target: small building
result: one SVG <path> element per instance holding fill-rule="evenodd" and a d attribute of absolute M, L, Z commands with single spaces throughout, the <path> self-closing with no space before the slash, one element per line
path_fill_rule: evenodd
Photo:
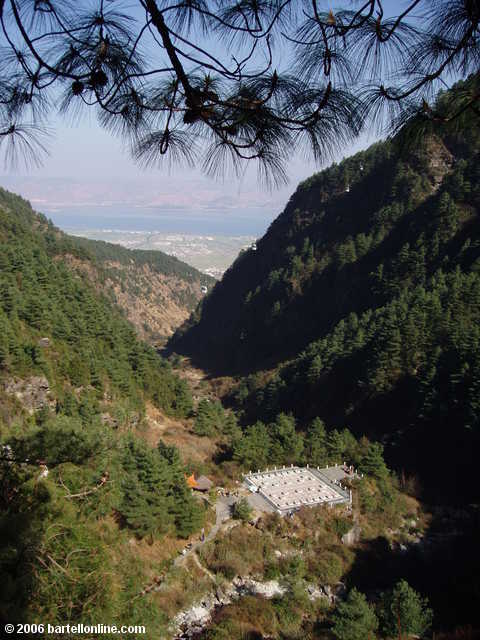
<path fill-rule="evenodd" d="M 197 484 L 193 473 L 191 476 L 186 477 L 186 482 L 189 487 L 193 489 L 196 488 Z"/>
<path fill-rule="evenodd" d="M 252 472 L 244 476 L 244 484 L 255 497 L 255 508 L 266 511 L 275 511 L 281 515 L 294 512 L 303 506 L 317 506 L 323 504 L 333 505 L 338 504 L 351 504 L 351 490 L 341 485 L 340 481 L 326 474 L 330 470 L 310 467 L 302 468 L 291 465 L 290 467 L 276 468 L 264 471 Z M 347 476 L 342 467 L 335 465 L 334 470 L 342 472 L 342 478 Z M 263 500 L 265 508 L 260 508 Z"/>
<path fill-rule="evenodd" d="M 203 475 L 196 479 L 195 478 L 194 474 L 186 478 L 187 485 L 194 490 L 202 492 L 208 492 L 213 486 L 213 482 L 207 477 Z"/>
<path fill-rule="evenodd" d="M 196 480 L 196 485 L 198 485 L 194 488 L 198 491 L 207 492 L 213 487 L 213 482 L 207 477 L 203 475 Z"/>

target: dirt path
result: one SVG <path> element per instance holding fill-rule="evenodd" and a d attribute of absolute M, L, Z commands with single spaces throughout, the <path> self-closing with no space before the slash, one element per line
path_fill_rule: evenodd
<path fill-rule="evenodd" d="M 218 497 L 215 505 L 216 515 L 216 522 L 212 528 L 205 537 L 205 539 L 196 543 L 183 554 L 176 558 L 174 562 L 174 566 L 182 566 L 188 557 L 193 554 L 196 558 L 196 551 L 202 546 L 215 538 L 223 523 L 230 518 L 230 512 L 231 506 L 235 503 L 236 499 L 233 497 Z"/>
<path fill-rule="evenodd" d="M 191 556 L 197 566 L 200 570 L 201 571 L 211 579 L 214 584 L 216 584 L 216 579 L 215 575 L 210 572 L 205 566 L 203 566 L 199 559 L 197 554 L 193 553 Z"/>

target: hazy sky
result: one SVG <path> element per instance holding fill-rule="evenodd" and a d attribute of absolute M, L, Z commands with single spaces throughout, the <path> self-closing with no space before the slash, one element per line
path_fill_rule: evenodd
<path fill-rule="evenodd" d="M 61 120 L 52 120 L 56 133 L 50 144 L 50 153 L 41 168 L 28 171 L 9 172 L 0 165 L 0 185 L 18 193 L 29 199 L 35 208 L 50 216 L 61 226 L 74 226 L 83 212 L 94 223 L 94 213 L 100 211 L 114 218 L 116 208 L 132 212 L 132 217 L 147 210 L 151 216 L 157 212 L 162 215 L 202 216 L 245 217 L 264 221 L 264 227 L 280 213 L 299 181 L 322 168 L 295 156 L 289 167 L 290 182 L 286 187 L 270 192 L 258 183 L 254 167 L 248 167 L 242 179 L 227 176 L 222 181 L 206 177 L 198 170 L 175 167 L 170 171 L 162 169 L 141 170 L 124 150 L 120 141 L 99 127 L 92 112 L 92 117 L 86 119 L 73 128 Z M 344 150 L 337 159 L 363 148 L 371 141 L 363 137 L 353 146 Z M 67 223 L 72 216 L 72 225 Z"/>
<path fill-rule="evenodd" d="M 5 172 L 0 177 L 0 185 L 29 199 L 36 210 L 44 213 L 62 228 L 121 228 L 114 223 L 121 210 L 123 218 L 131 214 L 130 229 L 135 228 L 135 217 L 149 215 L 152 229 L 161 229 L 160 217 L 182 216 L 181 230 L 185 231 L 187 218 L 223 217 L 223 233 L 228 233 L 228 220 L 232 218 L 232 235 L 239 234 L 238 218 L 245 219 L 244 233 L 260 235 L 282 210 L 299 182 L 321 168 L 297 157 L 289 165 L 290 184 L 277 190 L 269 191 L 258 182 L 254 166 L 248 167 L 242 180 L 230 176 L 218 181 L 205 176 L 198 170 L 174 167 L 170 171 L 163 169 L 141 170 L 130 157 L 120 141 L 101 129 L 95 122 L 86 121 L 74 128 L 61 124 L 51 145 L 51 152 L 42 167 L 28 172 Z M 361 138 L 355 145 L 345 151 L 343 155 L 349 155 L 368 144 L 367 138 Z M 237 221 L 234 232 L 233 218 Z M 154 223 L 158 214 L 159 224 Z"/>

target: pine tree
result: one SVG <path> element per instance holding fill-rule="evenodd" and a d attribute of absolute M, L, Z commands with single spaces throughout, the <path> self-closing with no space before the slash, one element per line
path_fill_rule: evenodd
<path fill-rule="evenodd" d="M 367 254 L 372 244 L 372 240 L 371 236 L 364 235 L 366 233 L 362 233 L 357 235 L 355 239 L 355 243 L 356 255 L 360 258 Z"/>
<path fill-rule="evenodd" d="M 197 409 L 197 415 L 196 415 L 193 429 L 196 434 L 202 436 L 213 436 L 215 432 L 215 412 L 210 401 L 206 399 L 202 399 L 199 403 Z"/>
<path fill-rule="evenodd" d="M 123 461 L 123 466 L 127 475 L 122 486 L 123 492 L 123 498 L 120 509 L 128 524 L 133 529 L 141 536 L 148 534 L 154 535 L 166 531 L 173 521 L 173 516 L 169 510 L 168 495 L 171 490 L 172 473 L 167 460 L 157 451 L 149 449 L 147 445 L 131 438 L 126 444 Z"/>
<path fill-rule="evenodd" d="M 185 418 L 187 418 L 191 416 L 193 412 L 193 402 L 191 393 L 187 383 L 179 378 L 177 378 L 174 383 L 173 396 L 171 403 L 171 409 L 175 416 Z"/>
<path fill-rule="evenodd" d="M 399 328 L 399 321 L 397 317 L 397 310 L 394 305 L 390 305 L 385 315 L 382 319 L 381 327 L 377 334 L 377 338 L 374 345 L 374 371 L 371 384 L 380 391 L 388 391 L 401 370 L 402 360 L 402 337 Z"/>
<path fill-rule="evenodd" d="M 230 436 L 230 438 L 233 438 L 241 432 L 238 423 L 236 415 L 231 411 L 225 412 L 225 416 L 223 422 L 222 428 L 222 432 L 226 435 Z"/>
<path fill-rule="evenodd" d="M 124 480 L 122 484 L 123 498 L 122 502 L 120 506 L 120 510 L 125 519 L 127 524 L 137 533 L 139 537 L 143 537 L 149 534 L 153 535 L 164 529 L 166 508 L 164 503 L 157 501 L 152 501 L 151 493 L 146 490 L 135 476 L 129 475 Z"/>
<path fill-rule="evenodd" d="M 378 479 L 385 479 L 389 473 L 383 457 L 383 445 L 377 442 L 375 443 L 370 443 L 366 453 L 360 463 L 361 470 L 366 474 Z"/>
<path fill-rule="evenodd" d="M 4 281 L 0 283 L 0 304 L 6 314 L 10 315 L 15 307 L 15 296 L 12 285 Z"/>
<path fill-rule="evenodd" d="M 339 640 L 372 640 L 378 627 L 378 620 L 373 609 L 367 602 L 365 595 L 353 588 L 349 593 L 346 600 L 338 605 L 333 617 L 333 625 L 332 630 L 335 636 Z"/>
<path fill-rule="evenodd" d="M 4 369 L 8 367 L 9 353 L 8 325 L 7 321 L 2 318 L 0 313 L 0 369 Z"/>
<path fill-rule="evenodd" d="M 200 528 L 204 521 L 205 513 L 201 506 L 201 504 L 190 495 L 190 491 L 185 484 L 185 489 L 176 488 L 174 492 L 175 501 L 174 512 L 174 521 L 177 535 L 183 538 L 187 538 Z"/>
<path fill-rule="evenodd" d="M 253 425 L 247 427 L 243 435 L 234 442 L 233 447 L 233 459 L 244 468 L 253 470 L 265 468 L 271 461 L 270 453 L 272 445 L 272 440 L 266 427 L 262 422 L 258 422 Z"/>
<path fill-rule="evenodd" d="M 314 385 L 319 379 L 321 375 L 323 368 L 323 364 L 322 359 L 320 355 L 316 355 L 310 362 L 306 374 L 307 380 L 310 385 Z"/>
<path fill-rule="evenodd" d="M 64 394 L 63 400 L 61 402 L 59 406 L 60 409 L 63 414 L 70 417 L 78 415 L 78 403 L 75 396 L 71 391 L 67 389 Z"/>
<path fill-rule="evenodd" d="M 301 456 L 303 448 L 303 440 L 300 434 L 296 433 L 294 416 L 281 413 L 276 419 L 275 422 L 269 425 L 270 436 L 272 440 L 271 455 L 272 461 L 278 464 L 284 464 L 297 463 Z"/>
<path fill-rule="evenodd" d="M 28 301 L 23 313 L 23 316 L 30 325 L 36 329 L 41 329 L 42 327 L 44 314 L 43 307 L 43 302 L 41 298 L 39 300 L 38 298 L 34 299 L 33 298 Z"/>
<path fill-rule="evenodd" d="M 411 635 L 421 636 L 431 627 L 433 616 L 433 612 L 428 606 L 428 601 L 420 596 L 404 579 L 397 583 L 393 589 L 382 596 L 381 618 L 383 631 L 388 635 L 392 637 L 407 637 Z"/>
<path fill-rule="evenodd" d="M 459 213 L 458 209 L 449 193 L 445 192 L 440 196 L 440 200 L 436 211 L 437 215 L 440 219 L 440 230 L 439 230 L 441 242 L 446 242 L 454 235 L 457 230 L 459 222 Z"/>
<path fill-rule="evenodd" d="M 242 498 L 234 504 L 233 509 L 233 518 L 245 522 L 249 521 L 252 513 L 252 509 L 247 499 L 246 498 Z"/>
<path fill-rule="evenodd" d="M 304 460 L 309 463 L 315 466 L 323 466 L 328 462 L 327 446 L 326 448 L 327 438 L 325 426 L 322 420 L 317 416 L 309 426 L 305 439 L 304 454 Z"/>
<path fill-rule="evenodd" d="M 328 433 L 327 437 L 326 446 L 328 455 L 328 459 L 330 463 L 339 463 L 343 458 L 345 450 L 345 444 L 344 439 L 342 435 L 337 429 L 334 429 Z"/>

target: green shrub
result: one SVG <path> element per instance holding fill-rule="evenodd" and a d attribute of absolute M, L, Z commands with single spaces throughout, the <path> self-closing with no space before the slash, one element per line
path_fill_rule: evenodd
<path fill-rule="evenodd" d="M 234 504 L 232 510 L 232 515 L 234 519 L 240 520 L 247 523 L 250 519 L 252 514 L 252 509 L 247 499 L 246 498 L 242 498 Z"/>

